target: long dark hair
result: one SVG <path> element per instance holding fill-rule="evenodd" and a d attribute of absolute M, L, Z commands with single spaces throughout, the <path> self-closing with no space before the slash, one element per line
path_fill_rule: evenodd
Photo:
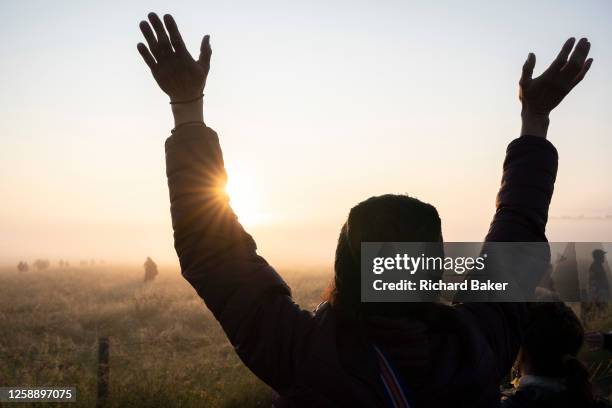
<path fill-rule="evenodd" d="M 517 361 L 518 365 L 528 364 L 532 374 L 547 377 L 563 378 L 567 387 L 567 392 L 573 406 L 587 406 L 594 402 L 594 398 L 588 372 L 586 368 L 576 357 L 584 342 L 584 330 L 579 320 L 571 308 L 562 303 L 554 302 L 533 304 L 530 309 L 531 315 L 531 323 L 523 342 L 519 359 Z"/>
<path fill-rule="evenodd" d="M 424 320 L 440 321 L 440 315 L 453 314 L 452 309 L 434 302 L 410 303 L 361 303 L 360 294 L 360 252 L 361 242 L 429 242 L 442 244 L 441 220 L 435 207 L 410 196 L 388 194 L 367 199 L 351 209 L 347 220 L 341 229 L 336 249 L 334 269 L 335 273 L 334 279 L 324 295 L 324 299 L 341 312 L 358 317 L 375 315 L 392 317 L 411 316 Z"/>
<path fill-rule="evenodd" d="M 409 360 L 400 356 L 402 373 L 413 389 L 428 390 L 422 392 L 435 392 L 427 388 L 435 384 L 430 372 L 423 373 L 423 362 L 430 358 L 427 352 L 430 339 L 445 339 L 452 335 L 459 341 L 464 352 L 460 354 L 457 364 L 467 364 L 475 359 L 480 351 L 469 345 L 470 336 L 457 311 L 454 307 L 435 301 L 437 294 L 426 298 L 431 301 L 415 302 L 361 302 L 361 242 L 425 242 L 433 244 L 429 247 L 443 252 L 441 222 L 435 207 L 411 197 L 402 195 L 385 195 L 378 197 L 373 197 L 359 204 L 351 210 L 346 222 L 342 227 L 339 235 L 335 259 L 335 276 L 324 297 L 331 305 L 336 315 L 338 342 L 346 335 L 354 342 L 373 343 L 387 350 L 394 350 L 392 356 L 403 353 L 399 350 L 422 350 L 419 358 Z M 404 337 L 389 336 L 388 327 L 396 327 L 393 322 L 411 325 L 410 338 L 403 343 Z M 448 391 L 452 394 L 466 391 L 451 387 Z M 424 348 L 421 335 L 427 338 Z M 381 316 L 386 323 L 379 326 Z M 398 342 L 403 342 L 398 349 Z"/>

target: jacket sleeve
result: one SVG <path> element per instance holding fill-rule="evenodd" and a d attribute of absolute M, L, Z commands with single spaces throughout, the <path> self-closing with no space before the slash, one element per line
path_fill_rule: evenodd
<path fill-rule="evenodd" d="M 175 246 L 183 276 L 195 289 L 219 322 L 242 360 L 261 379 L 280 392 L 291 383 L 294 373 L 295 354 L 299 352 L 312 321 L 310 313 L 302 310 L 292 301 L 290 290 L 283 280 L 263 258 L 257 255 L 255 241 L 244 230 L 231 208 L 224 189 L 227 178 L 217 134 L 211 129 L 202 125 L 184 125 L 165 141 L 166 165 Z"/>
<path fill-rule="evenodd" d="M 558 163 L 557 151 L 549 141 L 541 137 L 523 136 L 510 143 L 507 149 L 500 189 L 497 196 L 496 209 L 486 240 L 488 242 L 546 242 L 545 229 L 548 217 L 548 211 L 553 192 Z M 475 303 L 458 305 L 458 308 L 481 334 L 495 356 L 500 378 L 508 373 L 518 352 L 523 333 L 529 321 L 528 307 L 527 303 Z M 527 273 L 540 273 L 540 271 L 523 271 Z"/>
<path fill-rule="evenodd" d="M 512 242 L 538 242 L 547 241 L 545 234 L 549 206 L 552 198 L 558 165 L 558 157 L 557 152 L 553 145 L 545 138 L 533 136 L 523 136 L 513 141 L 508 147 L 503 167 L 503 174 L 500 189 L 498 193 L 496 205 L 497 209 L 485 241 Z"/>

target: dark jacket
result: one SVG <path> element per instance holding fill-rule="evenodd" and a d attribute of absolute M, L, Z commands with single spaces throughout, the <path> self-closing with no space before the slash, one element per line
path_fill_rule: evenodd
<path fill-rule="evenodd" d="M 292 301 L 290 289 L 279 275 L 256 251 L 255 243 L 238 222 L 223 191 L 226 175 L 217 135 L 211 128 L 188 124 L 178 129 L 166 142 L 166 161 L 175 244 L 183 274 L 219 321 L 237 353 L 250 370 L 279 393 L 286 406 L 325 407 L 332 406 L 375 407 L 384 406 L 385 402 L 376 357 L 360 323 L 341 315 L 326 303 L 315 313 L 301 309 Z M 385 347 L 390 359 L 401 371 L 415 407 L 437 407 L 452 402 L 454 407 L 493 407 L 499 405 L 499 381 L 508 373 L 517 353 L 527 314 L 525 304 L 472 303 L 449 307 L 445 325 L 399 320 L 389 326 L 389 332 L 395 340 Z M 543 138 L 526 136 L 513 141 L 508 147 L 496 212 L 487 237 L 490 241 L 545 241 L 545 227 L 557 169 L 557 153 L 553 145 Z M 392 347 L 398 338 L 402 347 Z"/>
<path fill-rule="evenodd" d="M 591 299 L 602 302 L 607 302 L 609 299 L 609 284 L 606 271 L 605 270 L 603 262 L 595 261 L 590 265 L 589 271 L 589 286 L 591 294 Z"/>

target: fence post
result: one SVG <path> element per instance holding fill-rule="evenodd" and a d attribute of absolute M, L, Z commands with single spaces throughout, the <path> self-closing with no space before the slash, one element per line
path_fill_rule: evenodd
<path fill-rule="evenodd" d="M 109 383 L 109 350 L 110 346 L 108 337 L 100 337 L 98 341 L 98 372 L 97 395 L 97 402 L 96 406 L 99 408 L 105 407 L 108 399 Z"/>

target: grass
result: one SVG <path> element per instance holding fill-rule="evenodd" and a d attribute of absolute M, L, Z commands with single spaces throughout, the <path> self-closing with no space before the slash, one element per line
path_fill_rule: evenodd
<path fill-rule="evenodd" d="M 141 270 L 126 268 L 91 268 L 35 272 L 0 271 L 0 386 L 76 386 L 78 403 L 71 406 L 95 406 L 97 367 L 97 344 L 99 336 L 108 336 L 110 340 L 110 407 L 255 407 L 270 406 L 272 391 L 245 368 L 233 351 L 219 325 L 190 286 L 183 280 L 178 271 L 165 271 L 153 284 L 143 285 Z M 285 277 L 295 292 L 296 301 L 306 308 L 314 308 L 328 280 L 324 275 L 290 274 Z"/>
<path fill-rule="evenodd" d="M 76 386 L 78 403 L 70 406 L 95 406 L 97 377 L 97 346 L 99 336 L 110 337 L 110 407 L 268 407 L 273 399 L 272 391 L 252 374 L 239 360 L 218 324 L 193 290 L 182 278 L 177 270 L 163 271 L 154 283 L 147 285 L 142 283 L 143 272 L 139 269 L 100 267 L 92 268 L 19 273 L 11 270 L 0 271 L 0 386 Z M 305 308 L 312 309 L 319 303 L 321 294 L 329 279 L 329 275 L 294 272 L 284 275 L 293 290 L 296 301 Z M 611 356 L 607 352 L 583 350 L 580 357 L 590 366 L 602 363 L 606 368 Z M 612 312 L 608 311 L 589 321 L 588 329 L 612 329 Z M 597 386 L 601 394 L 610 395 L 612 375 L 603 372 L 598 375 Z"/>

